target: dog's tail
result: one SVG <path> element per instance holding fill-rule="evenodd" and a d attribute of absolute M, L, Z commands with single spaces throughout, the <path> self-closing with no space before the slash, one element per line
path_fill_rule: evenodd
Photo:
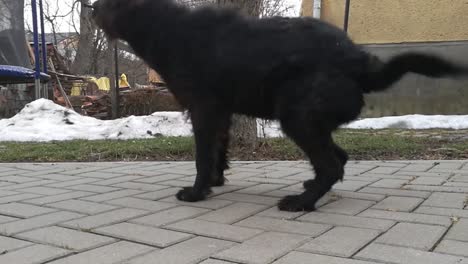
<path fill-rule="evenodd" d="M 468 67 L 456 64 L 437 56 L 413 52 L 408 52 L 393 57 L 387 62 L 382 61 L 376 57 L 371 55 L 368 71 L 364 79 L 363 88 L 365 92 L 383 91 L 399 80 L 407 73 L 414 73 L 436 78 L 445 77 L 468 77 Z"/>

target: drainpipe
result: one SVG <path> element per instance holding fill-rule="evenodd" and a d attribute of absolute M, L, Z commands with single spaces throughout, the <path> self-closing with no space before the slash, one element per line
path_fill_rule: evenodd
<path fill-rule="evenodd" d="M 321 6 L 322 0 L 313 0 L 313 17 L 317 19 L 320 19 L 321 15 Z"/>
<path fill-rule="evenodd" d="M 350 9 L 350 4 L 351 0 L 346 0 L 345 7 L 345 11 L 344 24 L 343 28 L 345 32 L 348 32 L 349 21 Z"/>

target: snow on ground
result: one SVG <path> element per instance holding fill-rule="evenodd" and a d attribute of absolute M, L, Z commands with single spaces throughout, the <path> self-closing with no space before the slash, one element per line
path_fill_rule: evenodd
<path fill-rule="evenodd" d="M 0 141 L 46 141 L 86 139 L 92 140 L 107 139 L 136 139 L 151 138 L 159 135 L 168 136 L 187 136 L 192 135 L 191 124 L 184 114 L 179 112 L 157 112 L 148 116 L 135 116 L 114 120 L 100 120 L 90 117 L 82 116 L 75 112 L 55 104 L 51 100 L 39 99 L 25 106 L 23 110 L 12 118 L 0 120 Z M 438 128 L 453 129 L 468 129 L 468 115 L 446 116 L 437 115 L 431 116 L 416 115 L 399 116 L 361 119 L 342 127 L 354 129 L 378 129 L 389 128 L 422 129 Z M 259 136 L 264 137 L 279 137 L 283 135 L 277 122 L 258 120 Z"/>

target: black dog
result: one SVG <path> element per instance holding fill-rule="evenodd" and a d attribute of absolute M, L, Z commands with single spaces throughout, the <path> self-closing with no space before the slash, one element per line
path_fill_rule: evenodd
<path fill-rule="evenodd" d="M 409 72 L 435 77 L 465 75 L 468 70 L 434 56 L 414 53 L 402 54 L 385 63 L 367 53 L 357 46 L 339 28 L 311 18 L 284 18 L 278 17 L 262 19 L 244 17 L 232 10 L 221 10 L 207 7 L 191 10 L 167 0 L 100 0 L 93 5 L 95 20 L 110 38 L 118 38 L 127 41 L 138 55 L 160 74 L 181 105 L 190 111 L 196 145 L 196 162 L 197 176 L 193 187 L 184 188 L 177 195 L 178 199 L 191 202 L 202 200 L 210 193 L 210 187 L 224 185 L 223 171 L 227 168 L 226 152 L 231 114 L 236 113 L 255 117 L 280 120 L 283 131 L 308 155 L 317 177 L 304 183 L 305 191 L 301 195 L 287 196 L 279 202 L 279 209 L 289 211 L 314 210 L 314 204 L 344 175 L 344 166 L 348 159 L 347 153 L 333 142 L 331 134 L 341 125 L 357 118 L 364 104 L 362 94 L 385 89 Z"/>

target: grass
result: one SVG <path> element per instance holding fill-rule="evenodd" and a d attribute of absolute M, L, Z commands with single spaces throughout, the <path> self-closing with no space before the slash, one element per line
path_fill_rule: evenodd
<path fill-rule="evenodd" d="M 76 161 L 141 161 L 156 160 L 163 161 L 194 160 L 194 143 L 192 137 L 157 137 L 153 139 L 118 141 L 75 141 L 36 143 L 28 143 L 6 142 L 0 143 L 0 162 L 53 162 Z M 335 141 L 349 152 L 351 159 L 359 160 L 388 159 L 464 159 L 468 158 L 468 138 L 456 139 L 445 135 L 452 134 L 452 131 L 429 131 L 377 130 L 342 130 L 334 135 Z M 261 140 L 257 148 L 253 150 L 234 148 L 230 149 L 230 157 L 234 160 L 290 160 L 305 159 L 302 153 L 289 139 L 279 138 Z"/>

